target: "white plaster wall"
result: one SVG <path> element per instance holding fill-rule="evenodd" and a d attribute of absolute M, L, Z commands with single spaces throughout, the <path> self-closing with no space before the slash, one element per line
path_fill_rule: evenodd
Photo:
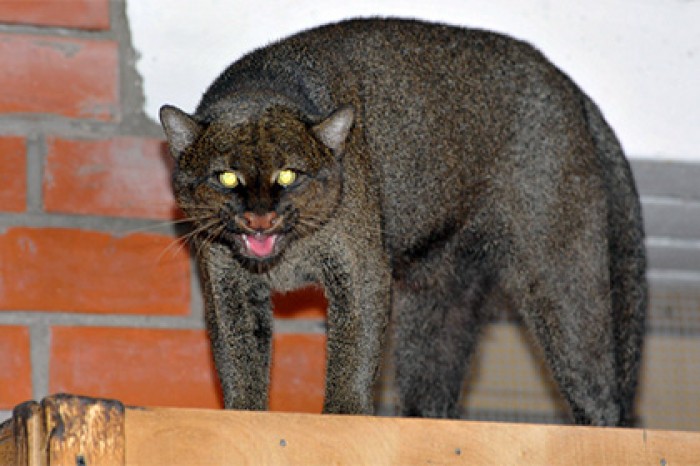
<path fill-rule="evenodd" d="M 136 67 L 143 77 L 147 114 L 157 120 L 158 107 L 167 102 L 191 112 L 208 84 L 230 63 L 247 51 L 304 28 L 348 17 L 372 15 L 414 17 L 501 31 L 533 43 L 570 76 L 600 105 L 631 157 L 700 161 L 700 0 L 441 0 L 421 1 L 370 0 L 127 0 L 127 8 L 135 47 L 141 55 Z"/>

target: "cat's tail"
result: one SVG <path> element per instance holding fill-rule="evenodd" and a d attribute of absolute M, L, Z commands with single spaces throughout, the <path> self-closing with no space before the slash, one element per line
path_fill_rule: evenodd
<path fill-rule="evenodd" d="M 585 98 L 584 109 L 599 157 L 606 186 L 608 210 L 608 231 L 612 309 L 614 313 L 617 373 L 621 414 L 621 425 L 630 425 L 635 423 L 633 408 L 640 367 L 642 342 L 644 337 L 646 312 L 648 303 L 646 276 L 646 258 L 641 207 L 638 194 L 629 164 L 613 131 L 606 122 L 597 106 L 590 99 Z"/>

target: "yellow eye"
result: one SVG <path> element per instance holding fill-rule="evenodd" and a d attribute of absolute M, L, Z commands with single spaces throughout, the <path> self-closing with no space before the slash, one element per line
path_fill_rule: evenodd
<path fill-rule="evenodd" d="M 294 171 L 287 169 L 280 171 L 277 176 L 277 183 L 282 186 L 285 187 L 289 186 L 295 182 L 297 175 Z"/>
<path fill-rule="evenodd" d="M 224 171 L 219 174 L 219 181 L 224 187 L 228 188 L 232 188 L 236 187 L 239 183 L 238 176 L 234 172 L 230 171 Z"/>

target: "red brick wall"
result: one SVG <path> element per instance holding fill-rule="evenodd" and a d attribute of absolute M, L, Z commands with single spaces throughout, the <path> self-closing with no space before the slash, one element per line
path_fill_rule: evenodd
<path fill-rule="evenodd" d="M 143 116 L 141 91 L 135 74 L 123 1 L 117 0 L 35 0 L 0 3 L 0 89 L 0 244 L 0 410 L 8 410 L 21 401 L 61 391 L 119 399 L 128 404 L 220 408 L 221 399 L 203 322 L 201 299 L 187 249 L 177 242 L 176 228 L 167 222 L 181 218 L 169 190 L 169 162 L 158 126 Z M 319 412 L 322 404 L 325 339 L 322 330 L 326 302 L 319 292 L 309 290 L 274 298 L 278 332 L 275 336 L 270 409 Z"/>

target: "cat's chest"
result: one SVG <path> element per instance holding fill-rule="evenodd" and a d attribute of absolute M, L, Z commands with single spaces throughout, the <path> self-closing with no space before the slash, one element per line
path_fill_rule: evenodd
<path fill-rule="evenodd" d="M 328 241 L 324 240 L 324 235 L 320 234 L 297 242 L 290 246 L 279 263 L 268 272 L 271 288 L 281 292 L 288 292 L 312 284 L 322 282 L 322 266 L 319 257 L 326 253 L 330 252 Z"/>

